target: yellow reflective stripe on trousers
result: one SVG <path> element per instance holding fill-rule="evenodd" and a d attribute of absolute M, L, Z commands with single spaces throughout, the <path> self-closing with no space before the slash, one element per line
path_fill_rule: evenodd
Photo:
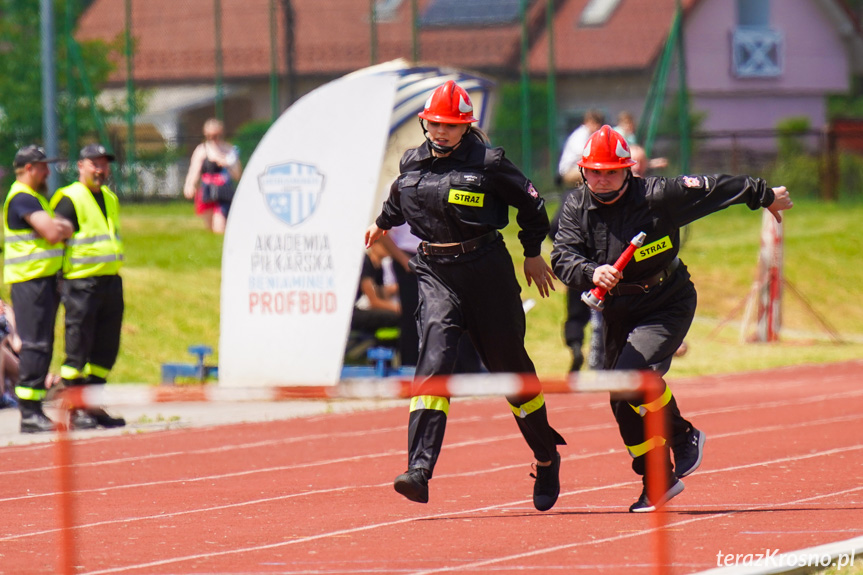
<path fill-rule="evenodd" d="M 85 373 L 92 375 L 102 378 L 107 378 L 108 374 L 110 373 L 110 369 L 94 364 L 88 363 L 85 367 Z"/>
<path fill-rule="evenodd" d="M 20 386 L 15 388 L 15 393 L 18 398 L 23 400 L 40 401 L 46 397 L 47 391 L 45 390 L 29 388 L 30 387 L 22 387 Z"/>
<path fill-rule="evenodd" d="M 86 371 L 80 371 L 76 368 L 66 365 L 62 365 L 60 369 L 60 375 L 62 379 L 69 380 L 80 379 L 86 377 L 87 374 Z"/>
<path fill-rule="evenodd" d="M 441 411 L 447 416 L 450 403 L 449 399 L 445 397 L 425 395 L 411 397 L 410 412 L 425 409 L 429 409 Z"/>
<path fill-rule="evenodd" d="M 517 406 L 510 404 L 510 407 L 514 415 L 522 419 L 541 408 L 544 404 L 544 397 L 542 393 L 539 393 L 536 397 L 524 404 Z"/>
<path fill-rule="evenodd" d="M 643 417 L 648 412 L 654 412 L 658 411 L 670 402 L 672 397 L 672 393 L 669 386 L 666 384 L 663 394 L 655 400 L 649 403 L 636 406 L 630 404 L 634 411 Z"/>
<path fill-rule="evenodd" d="M 645 454 L 656 447 L 664 446 L 666 442 L 664 438 L 657 436 L 640 444 L 633 446 L 626 446 L 627 449 L 632 457 L 635 458 Z"/>

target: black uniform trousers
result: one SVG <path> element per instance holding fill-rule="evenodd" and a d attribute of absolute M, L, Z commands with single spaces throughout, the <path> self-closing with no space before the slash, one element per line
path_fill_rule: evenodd
<path fill-rule="evenodd" d="M 571 348 L 581 348 L 584 341 L 585 329 L 591 319 L 591 310 L 581 299 L 581 293 L 574 290 L 569 290 L 566 297 L 567 307 L 567 317 L 564 326 L 564 335 L 567 345 Z"/>
<path fill-rule="evenodd" d="M 20 377 L 17 387 L 28 388 L 41 392 L 45 391 L 45 380 L 50 368 L 53 352 L 56 316 L 60 300 L 57 288 L 57 276 L 51 276 L 11 284 L 11 299 L 17 322 L 17 329 L 22 342 L 19 366 Z M 24 398 L 19 402 L 22 412 L 38 408 L 41 398 Z M 45 394 L 38 393 L 34 396 L 40 396 Z"/>
<path fill-rule="evenodd" d="M 400 361 L 402 366 L 416 366 L 418 360 L 419 340 L 416 318 L 416 312 L 419 300 L 417 279 L 415 274 L 410 272 L 398 263 L 394 262 L 393 268 L 399 290 L 399 296 L 402 312 L 400 316 Z"/>
<path fill-rule="evenodd" d="M 662 285 L 654 288 L 647 294 L 610 296 L 604 312 L 604 328 L 606 351 L 606 368 L 620 370 L 652 370 L 662 376 L 669 370 L 673 356 L 687 334 L 696 310 L 697 297 L 695 288 L 681 263 L 681 269 Z M 669 449 L 676 438 L 683 438 L 692 426 L 681 414 L 674 396 L 666 388 L 664 397 L 645 397 L 640 405 L 633 405 L 631 400 L 620 400 L 612 396 L 611 405 L 622 438 L 626 447 L 640 446 L 653 439 L 645 437 L 644 419 L 638 408 L 655 401 L 660 407 L 653 412 L 665 418 L 669 436 L 663 445 L 651 446 L 663 450 L 667 474 L 672 472 Z M 633 456 L 632 468 L 638 474 L 645 475 L 645 453 Z"/>
<path fill-rule="evenodd" d="M 418 255 L 415 261 L 419 290 L 419 305 L 417 315 L 420 343 L 419 359 L 416 370 L 416 391 L 421 394 L 422 382 L 432 376 L 453 374 L 457 369 L 462 334 L 467 332 L 482 361 L 490 372 L 535 373 L 535 367 L 524 347 L 525 319 L 520 297 L 521 289 L 516 278 L 511 258 L 503 242 L 499 240 L 463 262 L 438 263 L 433 256 Z M 542 393 L 532 397 L 507 397 L 521 432 L 538 461 L 551 461 L 556 453 L 556 445 L 564 444 L 564 439 L 549 425 Z M 425 468 L 431 475 L 442 445 L 448 411 L 439 409 L 412 409 L 409 427 L 409 468 Z"/>
<path fill-rule="evenodd" d="M 63 364 L 83 374 L 87 368 L 94 371 L 85 378 L 63 379 L 68 386 L 91 383 L 105 383 L 107 374 L 115 363 L 119 350 L 122 320 L 124 311 L 123 286 L 121 277 L 117 275 L 102 276 L 74 279 L 66 279 L 61 282 L 62 301 L 65 309 L 65 347 L 66 357 Z"/>

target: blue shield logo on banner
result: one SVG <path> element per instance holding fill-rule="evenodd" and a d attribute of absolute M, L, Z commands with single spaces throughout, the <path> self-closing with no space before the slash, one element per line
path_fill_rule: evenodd
<path fill-rule="evenodd" d="M 316 166 L 293 162 L 269 167 L 259 178 L 259 187 L 264 196 L 267 205 L 271 213 L 284 222 L 291 226 L 297 225 L 307 219 L 316 209 L 324 185 L 324 176 L 318 170 Z"/>

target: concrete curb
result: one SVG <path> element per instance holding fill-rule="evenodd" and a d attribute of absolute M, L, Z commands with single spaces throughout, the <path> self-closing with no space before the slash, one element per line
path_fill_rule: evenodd
<path fill-rule="evenodd" d="M 72 431 L 69 436 L 74 439 L 114 436 L 144 432 L 245 423 L 273 421 L 335 413 L 343 413 L 403 406 L 407 409 L 408 399 L 368 399 L 358 400 L 333 399 L 329 400 L 299 400 L 264 402 L 177 402 L 122 406 L 108 408 L 109 414 L 123 416 L 128 422 L 124 428 Z M 52 442 L 57 438 L 57 433 L 20 434 L 20 412 L 13 408 L 0 409 L 0 447 Z M 59 411 L 47 405 L 44 412 L 54 420 L 59 419 Z"/>

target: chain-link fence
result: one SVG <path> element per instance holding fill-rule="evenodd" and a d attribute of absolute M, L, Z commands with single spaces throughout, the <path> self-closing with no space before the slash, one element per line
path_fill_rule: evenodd
<path fill-rule="evenodd" d="M 496 80 L 495 111 L 490 130 L 491 138 L 545 190 L 555 189 L 554 166 L 572 122 L 583 110 L 553 98 L 561 92 L 552 61 L 544 74 L 523 75 L 524 55 L 518 53 L 520 43 L 537 42 L 549 16 L 566 4 L 560 0 L 278 0 L 54 0 L 60 150 L 70 161 L 62 178 L 73 179 L 75 152 L 87 142 L 102 141 L 117 155 L 113 185 L 125 198 L 180 197 L 192 150 L 201 140 L 201 128 L 208 117 L 223 119 L 228 139 L 239 147 L 244 164 L 271 123 L 297 98 L 344 73 L 390 59 L 443 62 L 460 56 L 452 50 L 468 51 L 481 72 Z M 669 166 L 656 173 L 670 176 L 687 168 L 690 173 L 749 173 L 794 186 L 797 194 L 831 198 L 859 197 L 863 146 L 853 144 L 863 131 L 858 125 L 817 132 L 805 127 L 726 133 L 699 131 L 696 109 L 687 134 L 673 118 L 651 132 L 652 156 L 669 158 Z M 31 3 L 0 0 L 0 71 L 14 78 L 20 67 L 6 66 L 26 50 L 34 67 L 38 65 L 39 10 Z M 41 139 L 37 112 L 19 113 L 4 95 L 0 95 L 0 151 L 9 158 L 15 147 Z M 662 93 L 652 115 L 674 114 L 680 99 L 675 87 L 653 82 L 650 89 Z M 40 92 L 38 81 L 23 77 L 13 87 L 31 95 Z M 447 36 L 455 17 L 471 25 Z M 668 57 L 666 76 L 678 78 L 673 58 Z M 6 190 L 11 179 L 8 172 L 0 175 Z M 345 36 L 324 44 L 315 38 Z"/>

